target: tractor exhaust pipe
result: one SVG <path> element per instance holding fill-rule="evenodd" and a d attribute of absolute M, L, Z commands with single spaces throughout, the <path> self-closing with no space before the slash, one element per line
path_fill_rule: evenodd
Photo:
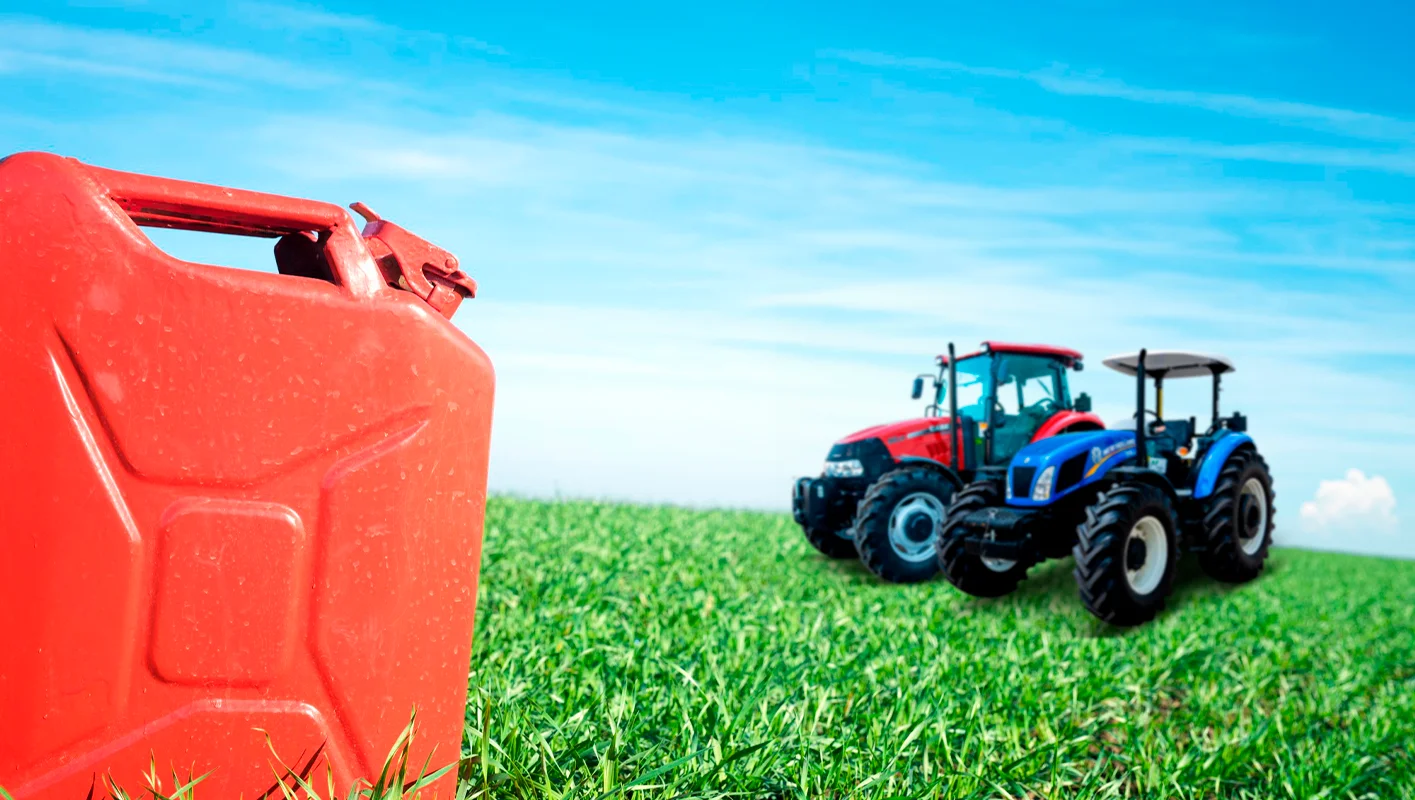
<path fill-rule="evenodd" d="M 1213 384 L 1212 389 L 1212 417 L 1211 430 L 1216 433 L 1220 425 L 1220 385 L 1221 375 L 1219 366 L 1211 367 Z"/>
<path fill-rule="evenodd" d="M 1145 428 L 1146 422 L 1146 401 L 1145 392 L 1146 372 L 1145 365 L 1147 350 L 1141 349 L 1138 354 L 1137 369 L 1137 404 L 1136 427 L 1136 457 L 1138 465 L 1142 468 L 1148 468 L 1148 458 L 1146 450 Z"/>
<path fill-rule="evenodd" d="M 955 353 L 954 345 L 951 341 L 948 345 L 948 382 L 946 388 L 949 399 L 949 407 L 950 421 L 949 425 L 951 444 L 951 466 L 956 476 L 960 471 L 960 456 L 961 440 L 959 434 L 959 428 L 957 404 Z"/>

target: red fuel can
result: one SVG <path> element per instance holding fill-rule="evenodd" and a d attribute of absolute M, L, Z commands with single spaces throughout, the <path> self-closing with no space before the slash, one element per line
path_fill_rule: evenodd
<path fill-rule="evenodd" d="M 215 798 L 258 797 L 276 782 L 263 730 L 286 763 L 301 767 L 321 746 L 342 793 L 357 778 L 374 776 L 416 707 L 415 764 L 447 765 L 459 757 L 476 600 L 494 378 L 488 357 L 448 320 L 475 287 L 451 255 L 358 206 L 369 220 L 361 232 L 345 210 L 329 204 L 101 169 L 49 154 L 23 153 L 0 161 L 0 425 L 0 782 L 18 800 L 102 796 L 104 775 L 136 792 L 152 759 L 163 776 L 211 773 L 197 793 Z M 180 261 L 155 247 L 141 226 L 273 238 L 278 273 L 262 273 Z"/>

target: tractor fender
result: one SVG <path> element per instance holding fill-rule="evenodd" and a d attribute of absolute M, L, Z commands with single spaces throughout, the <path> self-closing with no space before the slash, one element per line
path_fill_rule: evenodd
<path fill-rule="evenodd" d="M 1040 426 L 1031 441 L 1036 442 L 1063 433 L 1067 433 L 1106 429 L 1103 421 L 1094 413 L 1065 410 L 1056 413 Z"/>
<path fill-rule="evenodd" d="M 1257 449 L 1253 440 L 1247 433 L 1228 432 L 1217 439 L 1208 449 L 1199 468 L 1192 495 L 1194 499 L 1202 499 L 1211 495 L 1224 464 L 1233 453 L 1242 448 Z"/>
<path fill-rule="evenodd" d="M 955 485 L 955 489 L 963 487 L 964 483 L 960 477 L 947 465 L 934 459 L 922 456 L 908 455 L 900 457 L 897 461 L 900 468 L 923 466 L 933 469 L 942 473 Z"/>

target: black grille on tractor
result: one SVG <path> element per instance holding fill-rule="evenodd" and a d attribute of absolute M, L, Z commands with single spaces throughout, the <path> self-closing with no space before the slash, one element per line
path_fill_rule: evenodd
<path fill-rule="evenodd" d="M 854 442 L 834 445 L 828 454 L 827 459 L 832 461 L 854 459 L 860 460 L 865 474 L 859 478 L 839 479 L 847 483 L 858 483 L 865 485 L 871 483 L 881 475 L 893 469 L 895 464 L 884 442 L 876 437 Z"/>
<path fill-rule="evenodd" d="M 1080 482 L 1083 477 L 1085 465 L 1088 455 L 1085 451 L 1068 459 L 1061 464 L 1057 479 L 1057 484 L 1053 491 L 1053 495 L 1061 493 Z"/>
<path fill-rule="evenodd" d="M 1012 496 L 1016 498 L 1024 498 L 1029 497 L 1033 480 L 1037 471 L 1036 467 L 1021 466 L 1012 468 Z"/>

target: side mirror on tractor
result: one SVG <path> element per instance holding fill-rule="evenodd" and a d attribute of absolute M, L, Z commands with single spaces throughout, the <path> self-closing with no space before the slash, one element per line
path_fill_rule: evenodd
<path fill-rule="evenodd" d="M 1083 392 L 1076 397 L 1074 403 L 1074 410 L 1083 413 L 1089 413 L 1092 409 L 1092 401 L 1090 396 Z"/>
<path fill-rule="evenodd" d="M 912 399 L 917 400 L 922 397 L 924 385 L 924 378 L 921 376 L 915 378 L 912 387 Z"/>

